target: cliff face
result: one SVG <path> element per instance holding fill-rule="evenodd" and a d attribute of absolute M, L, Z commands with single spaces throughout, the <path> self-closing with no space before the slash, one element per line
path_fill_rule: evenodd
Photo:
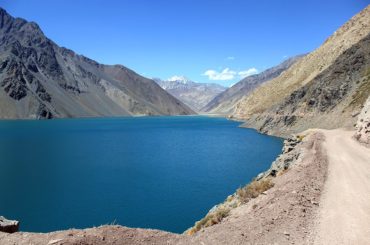
<path fill-rule="evenodd" d="M 355 138 L 360 142 L 370 147 L 370 97 L 369 97 L 364 105 L 364 106 L 360 114 L 356 125 L 356 129 Z"/>
<path fill-rule="evenodd" d="M 240 99 L 244 96 L 246 96 L 259 86 L 264 83 L 279 76 L 283 72 L 295 63 L 305 55 L 299 55 L 288 59 L 276 66 L 268 69 L 258 74 L 249 76 L 240 81 L 225 91 L 219 94 L 206 105 L 202 110 L 207 112 L 221 114 L 228 114 L 232 113 L 235 106 Z"/>
<path fill-rule="evenodd" d="M 122 66 L 109 66 L 100 64 L 81 55 L 77 55 L 72 51 L 58 46 L 45 36 L 37 24 L 10 16 L 6 11 L 0 8 L 0 118 L 42 118 L 65 117 L 112 116 L 135 115 L 141 114 L 146 115 L 158 115 L 191 114 L 193 111 L 163 90 L 154 81 L 145 78 Z"/>
<path fill-rule="evenodd" d="M 359 112 L 362 105 L 370 93 L 369 85 L 369 65 L 370 7 L 367 7 L 338 30 L 319 48 L 301 59 L 278 77 L 260 86 L 238 103 L 232 116 L 247 121 L 245 126 L 252 127 L 266 133 L 284 136 L 302 131 L 308 128 L 318 127 L 323 128 L 352 127 L 356 120 L 354 116 Z"/>

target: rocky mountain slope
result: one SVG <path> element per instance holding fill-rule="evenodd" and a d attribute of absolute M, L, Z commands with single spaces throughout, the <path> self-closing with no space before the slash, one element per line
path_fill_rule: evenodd
<path fill-rule="evenodd" d="M 207 112 L 221 114 L 228 114 L 232 113 L 234 108 L 237 103 L 242 97 L 247 95 L 259 86 L 264 83 L 270 80 L 279 76 L 283 72 L 295 63 L 305 55 L 299 55 L 288 59 L 276 66 L 268 69 L 258 74 L 249 76 L 245 78 L 223 92 L 218 95 L 205 106 L 203 110 Z"/>
<path fill-rule="evenodd" d="M 143 77 L 120 65 L 113 66 L 103 65 L 81 55 L 77 54 L 70 50 L 59 46 L 45 36 L 37 24 L 33 22 L 28 22 L 20 18 L 13 18 L 5 10 L 0 8 L 0 118 L 42 118 L 65 117 L 113 116 L 134 115 L 158 115 L 193 114 L 192 110 L 162 89 L 153 81 Z"/>
<path fill-rule="evenodd" d="M 284 136 L 310 128 L 316 127 L 321 128 L 353 127 L 356 121 L 356 117 L 365 101 L 370 94 L 370 6 L 368 6 L 339 29 L 316 50 L 301 59 L 278 77 L 262 85 L 253 91 L 250 95 L 245 97 L 238 103 L 232 116 L 247 121 L 245 126 L 252 127 L 266 133 Z"/>
<path fill-rule="evenodd" d="M 154 79 L 161 87 L 174 96 L 193 109 L 198 112 L 203 111 L 202 108 L 207 104 L 215 97 L 227 89 L 219 84 L 209 83 L 197 83 L 190 80 L 184 77 L 174 76 L 176 77 L 171 78 L 167 80 Z"/>

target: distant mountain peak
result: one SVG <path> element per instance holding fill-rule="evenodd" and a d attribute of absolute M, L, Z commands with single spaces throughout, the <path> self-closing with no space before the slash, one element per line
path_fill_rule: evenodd
<path fill-rule="evenodd" d="M 167 81 L 173 82 L 177 82 L 185 84 L 187 84 L 191 82 L 194 82 L 192 81 L 186 77 L 184 76 L 175 76 L 177 75 L 173 76 L 172 77 L 167 79 Z"/>
<path fill-rule="evenodd" d="M 156 82 L 164 89 L 183 102 L 191 108 L 198 112 L 203 107 L 216 96 L 225 90 L 226 88 L 218 84 L 210 83 L 201 83 L 195 82 L 191 80 L 184 76 L 174 76 L 166 80 L 162 80 L 158 78 L 152 78 Z"/>

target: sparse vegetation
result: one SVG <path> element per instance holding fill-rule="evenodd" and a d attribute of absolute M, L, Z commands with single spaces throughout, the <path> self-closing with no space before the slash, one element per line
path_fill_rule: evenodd
<path fill-rule="evenodd" d="M 203 228 L 211 226 L 219 223 L 224 218 L 228 216 L 230 212 L 230 209 L 228 208 L 222 208 L 218 209 L 214 212 L 207 214 L 204 218 L 197 222 L 196 222 L 194 227 L 187 231 L 187 234 L 191 235 L 195 233 Z"/>
<path fill-rule="evenodd" d="M 300 142 L 304 140 L 302 139 L 304 139 L 306 135 L 297 135 L 297 138 Z"/>
<path fill-rule="evenodd" d="M 213 212 L 208 213 L 204 218 L 194 224 L 194 226 L 185 233 L 191 236 L 203 228 L 211 226 L 217 224 L 221 222 L 223 218 L 227 217 L 232 209 L 237 207 L 239 205 L 235 203 L 237 202 L 233 202 L 234 205 L 230 204 L 236 197 L 239 201 L 238 204 L 243 203 L 247 203 L 250 199 L 258 197 L 261 193 L 273 187 L 274 185 L 270 179 L 263 179 L 258 181 L 256 180 L 252 181 L 252 182 L 244 187 L 238 189 L 235 195 L 229 196 L 223 204 L 222 204 Z M 256 205 L 252 207 L 254 209 L 258 206 Z"/>
<path fill-rule="evenodd" d="M 237 195 L 242 203 L 245 203 L 249 201 L 250 199 L 258 197 L 262 192 L 266 191 L 274 186 L 274 185 L 270 179 L 264 179 L 262 180 L 256 181 L 256 180 L 252 182 L 244 187 L 237 190 Z"/>

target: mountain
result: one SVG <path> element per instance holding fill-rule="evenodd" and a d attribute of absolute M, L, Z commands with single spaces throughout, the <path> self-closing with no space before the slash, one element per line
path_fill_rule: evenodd
<path fill-rule="evenodd" d="M 256 88 L 262 84 L 270 80 L 279 76 L 279 75 L 305 55 L 299 55 L 288 59 L 276 66 L 266 70 L 258 74 L 249 76 L 245 78 L 223 92 L 218 95 L 205 106 L 203 110 L 211 113 L 224 114 L 228 114 L 232 113 L 234 108 L 236 104 L 242 97 L 247 95 Z"/>
<path fill-rule="evenodd" d="M 325 128 L 329 129 L 341 127 L 348 127 L 352 128 L 356 121 L 356 116 L 370 94 L 370 5 L 340 28 L 317 49 L 301 59 L 278 77 L 267 82 L 256 89 L 237 104 L 232 117 L 247 121 L 244 126 L 255 128 L 265 133 L 284 136 L 302 131 L 309 128 Z"/>
<path fill-rule="evenodd" d="M 188 107 L 158 86 L 154 81 L 143 77 L 131 70 L 121 65 L 104 65 L 76 53 L 68 49 L 59 46 L 45 36 L 37 24 L 20 18 L 13 18 L 5 10 L 0 8 L 0 118 L 43 118 L 66 117 L 117 116 L 142 115 L 162 115 L 193 114 L 194 112 Z"/>
<path fill-rule="evenodd" d="M 202 111 L 202 108 L 211 101 L 214 97 L 218 95 L 222 92 L 226 90 L 226 88 L 218 84 L 208 83 L 197 83 L 190 80 L 185 77 L 181 76 L 175 76 L 167 80 L 154 79 L 161 87 L 171 94 L 196 111 Z"/>

